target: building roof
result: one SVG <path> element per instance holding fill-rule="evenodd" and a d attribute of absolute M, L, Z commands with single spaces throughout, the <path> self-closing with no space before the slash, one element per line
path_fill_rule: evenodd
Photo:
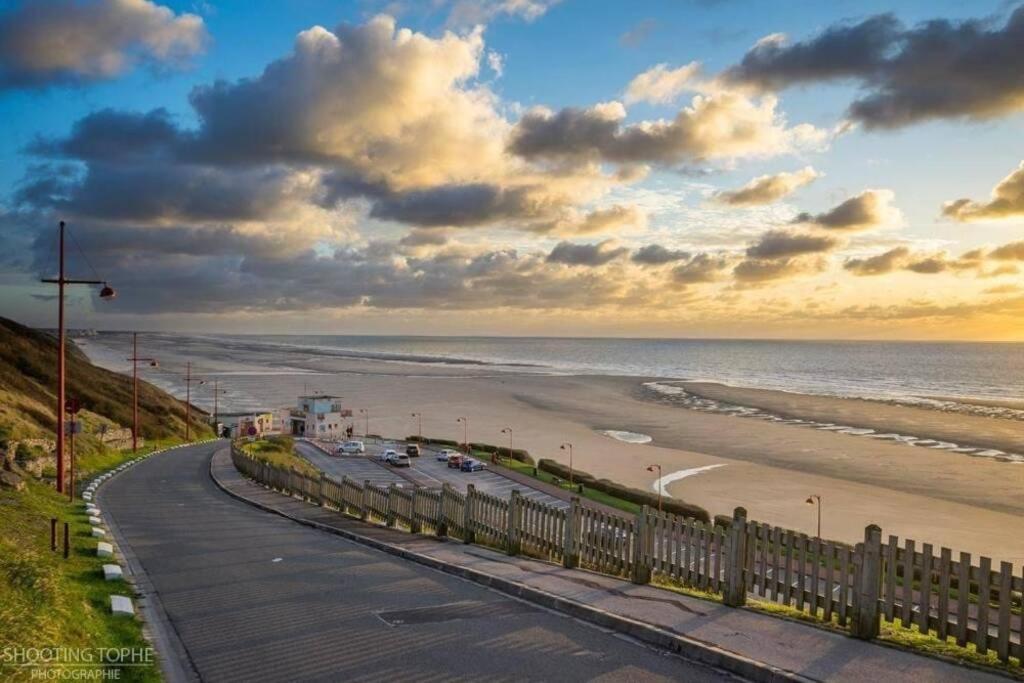
<path fill-rule="evenodd" d="M 313 395 L 305 395 L 297 397 L 300 399 L 340 399 L 344 397 L 340 396 L 331 395 L 323 394 L 315 394 Z"/>

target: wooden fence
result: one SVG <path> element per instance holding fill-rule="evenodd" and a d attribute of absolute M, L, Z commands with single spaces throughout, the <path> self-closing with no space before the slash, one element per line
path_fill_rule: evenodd
<path fill-rule="evenodd" d="M 721 595 L 726 605 L 741 606 L 749 599 L 775 602 L 849 629 L 854 637 L 876 638 L 883 621 L 985 653 L 992 650 L 1001 661 L 1021 666 L 1024 574 L 1013 574 L 1013 564 L 951 551 L 890 536 L 884 544 L 879 527 L 867 526 L 863 542 L 851 546 L 748 520 L 743 508 L 737 508 L 728 528 L 645 508 L 636 516 L 618 515 L 582 505 L 576 497 L 568 508 L 551 507 L 513 492 L 508 500 L 478 491 L 470 483 L 464 495 L 447 484 L 438 489 L 360 484 L 344 477 L 340 482 L 321 473 L 318 478 L 268 464 L 232 447 L 232 459 L 239 472 L 265 486 L 366 520 L 500 548 L 512 555 L 520 553 L 646 583 L 653 578 Z"/>

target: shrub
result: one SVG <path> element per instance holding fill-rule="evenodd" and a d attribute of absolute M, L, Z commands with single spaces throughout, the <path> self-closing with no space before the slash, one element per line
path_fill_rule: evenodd
<path fill-rule="evenodd" d="M 606 479 L 597 479 L 592 475 L 584 471 L 574 470 L 572 478 L 574 482 L 639 505 L 647 505 L 656 508 L 658 504 L 658 500 L 655 494 L 626 486 Z M 706 523 L 710 521 L 709 513 L 702 507 L 672 498 L 662 498 L 662 511 L 690 518 L 694 518 Z M 569 479 L 569 467 L 550 459 L 541 459 L 538 463 L 538 468 L 546 472 L 565 479 Z"/>

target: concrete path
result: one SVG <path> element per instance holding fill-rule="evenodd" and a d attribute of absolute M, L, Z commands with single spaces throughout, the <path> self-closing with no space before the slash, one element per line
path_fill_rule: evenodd
<path fill-rule="evenodd" d="M 430 564 L 442 564 L 454 572 L 521 595 L 544 594 L 546 601 L 566 605 L 570 613 L 597 615 L 602 624 L 618 620 L 627 625 L 639 623 L 737 657 L 759 663 L 797 680 L 915 682 L 1006 681 L 999 676 L 877 644 L 856 640 L 842 634 L 748 610 L 732 608 L 648 586 L 642 586 L 582 570 L 572 570 L 522 557 L 511 557 L 484 548 L 366 524 L 332 511 L 269 491 L 241 477 L 234 468 L 225 449 L 213 459 L 212 473 L 227 489 L 246 499 L 294 518 L 337 529 L 343 534 L 356 534 L 405 556 L 414 556 Z"/>
<path fill-rule="evenodd" d="M 188 668 L 207 681 L 406 681 L 475 680 L 725 681 L 727 674 L 666 654 L 456 577 L 296 523 L 234 499 L 215 486 L 210 476 L 210 455 L 218 448 L 227 453 L 223 442 L 169 451 L 129 469 L 100 489 L 101 508 L 116 522 L 119 536 L 146 574 L 145 581 L 157 594 L 168 619 L 171 639 L 179 639 Z"/>

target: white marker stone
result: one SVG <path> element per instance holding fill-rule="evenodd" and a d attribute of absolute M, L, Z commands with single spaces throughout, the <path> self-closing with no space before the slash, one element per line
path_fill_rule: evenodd
<path fill-rule="evenodd" d="M 92 537 L 97 538 L 103 538 L 106 536 L 106 532 L 102 529 L 97 527 L 92 527 L 91 532 Z"/>
<path fill-rule="evenodd" d="M 113 557 L 113 547 L 110 543 L 104 542 L 98 542 L 97 545 L 96 552 L 98 557 Z"/>
<path fill-rule="evenodd" d="M 99 517 L 95 516 L 89 516 L 88 521 L 91 525 L 96 526 L 101 525 L 102 521 Z"/>
<path fill-rule="evenodd" d="M 118 580 L 123 578 L 123 572 L 120 566 L 116 564 L 104 564 L 102 568 L 103 568 L 104 577 L 106 581 Z"/>
<path fill-rule="evenodd" d="M 87 501 L 91 501 L 92 499 L 92 494 L 88 492 L 86 492 L 82 494 L 83 499 Z"/>
<path fill-rule="evenodd" d="M 131 599 L 125 596 L 115 595 L 110 596 L 111 604 L 111 614 L 118 615 L 130 616 L 135 614 Z"/>

